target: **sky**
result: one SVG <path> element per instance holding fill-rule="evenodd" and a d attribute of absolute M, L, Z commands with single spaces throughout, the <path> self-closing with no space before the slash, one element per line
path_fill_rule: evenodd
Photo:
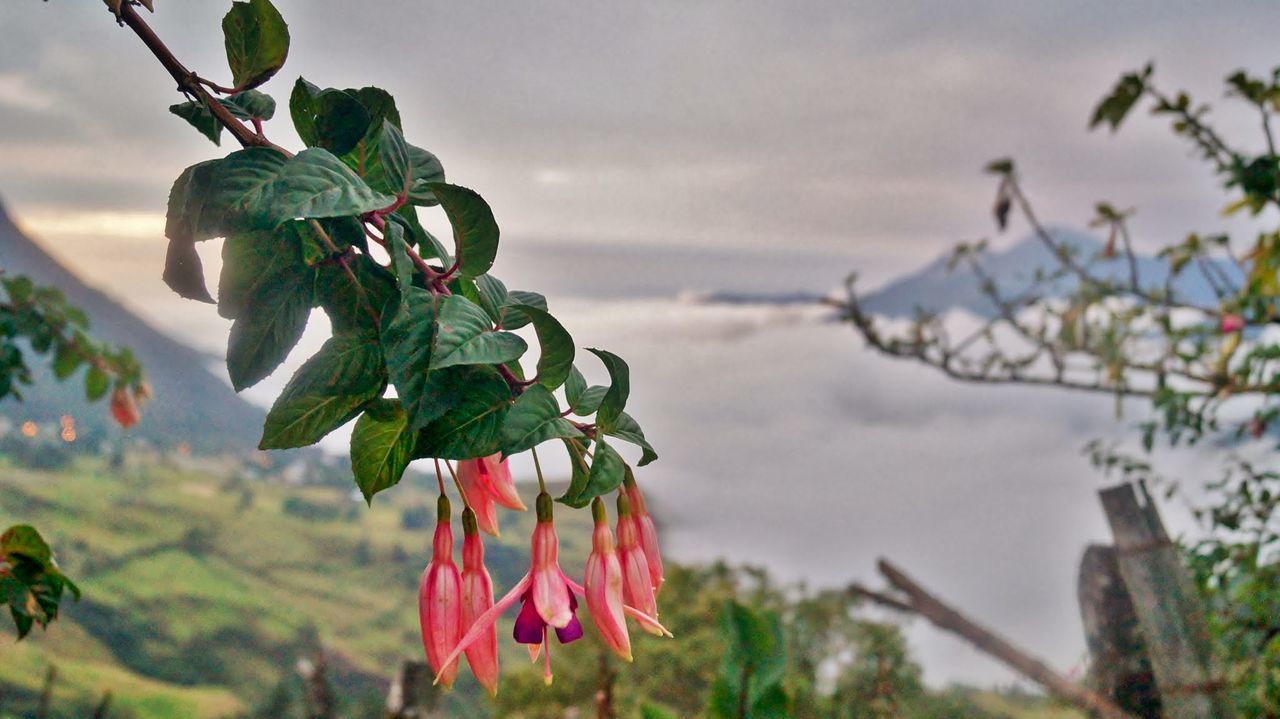
<path fill-rule="evenodd" d="M 1224 228 L 1215 181 L 1160 121 L 1136 114 L 1118 136 L 1085 130 L 1090 109 L 1120 73 L 1155 59 L 1158 83 L 1217 103 L 1223 77 L 1240 66 L 1262 74 L 1278 63 L 1273 36 L 1277 12 L 1268 3 L 1112 2 L 1038 3 L 954 2 L 450 3 L 402 1 L 277 0 L 294 36 L 288 64 L 264 89 L 283 103 L 298 74 L 321 86 L 380 85 L 395 94 L 409 140 L 438 154 L 451 181 L 475 188 L 492 204 L 504 232 L 497 272 L 513 286 L 544 289 L 581 344 L 614 348 L 633 365 L 635 412 L 664 457 L 650 471 L 677 557 L 758 561 L 785 577 L 824 585 L 873 580 L 874 557 L 888 555 L 944 595 L 1065 669 L 1079 661 L 1084 650 L 1074 603 L 1075 566 L 1086 542 L 1107 538 L 1093 492 L 1099 483 L 1078 453 L 1085 440 L 1117 430 L 1109 403 L 1042 391 L 973 389 L 867 354 L 850 332 L 810 308 L 716 307 L 688 302 L 690 290 L 829 291 L 856 268 L 872 287 L 930 261 L 956 241 L 993 235 L 989 213 L 994 186 L 980 168 L 993 157 L 1014 156 L 1042 217 L 1081 227 L 1100 198 L 1140 208 L 1133 229 L 1141 249 Z M 69 265 L 167 330 L 216 353 L 227 329 L 210 308 L 176 299 L 161 283 L 163 209 L 169 186 L 183 167 L 235 148 L 216 148 L 164 109 L 180 99 L 162 68 L 94 2 L 7 0 L 0 11 L 0 197 L 22 226 Z M 227 3 L 158 1 L 153 25 L 181 59 L 206 77 L 227 80 L 218 21 Z M 1010 675 L 957 642 L 915 624 L 909 629 L 932 681 L 1006 681 Z M 1255 118 L 1226 111 L 1219 120 L 1224 132 L 1254 144 Z M 283 112 L 266 130 L 280 144 L 297 146 Z M 266 402 L 288 375 L 286 368 L 249 396 Z M 217 268 L 217 242 L 201 246 L 211 276 Z M 311 328 L 303 347 L 316 347 L 324 328 Z M 1174 506 L 1172 523 L 1188 526 L 1185 512 Z"/>

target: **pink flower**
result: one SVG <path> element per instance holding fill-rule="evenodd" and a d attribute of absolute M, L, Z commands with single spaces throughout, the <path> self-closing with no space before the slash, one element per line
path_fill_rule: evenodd
<path fill-rule="evenodd" d="M 487 486 L 484 475 L 471 466 L 478 459 L 458 462 L 457 477 L 466 505 L 475 511 L 478 528 L 496 538 L 500 535 L 494 496 Z"/>
<path fill-rule="evenodd" d="M 443 668 L 455 667 L 458 656 L 490 632 L 499 616 L 519 600 L 522 606 L 513 631 L 515 641 L 530 645 L 530 655 L 536 659 L 540 651 L 545 663 L 544 678 L 549 684 L 551 679 L 549 634 L 553 628 L 560 643 L 569 643 L 581 637 L 583 632 L 581 624 L 576 616 L 577 598 L 585 596 L 586 590 L 564 574 L 558 563 L 558 541 L 552 520 L 552 499 L 547 493 L 539 493 L 536 504 L 537 520 L 532 536 L 531 569 L 500 600 L 473 621 L 458 643 L 443 661 Z M 623 607 L 625 613 L 656 627 L 658 632 L 670 635 L 654 618 L 628 606 Z M 444 672 L 433 664 L 438 684 L 444 680 Z"/>
<path fill-rule="evenodd" d="M 479 535 L 475 513 L 468 507 L 463 513 L 464 542 L 463 547 L 463 567 L 461 577 L 461 628 L 469 628 L 481 616 L 493 606 L 493 595 L 491 578 L 484 564 L 484 547 Z M 491 625 L 486 633 L 465 650 L 466 658 L 477 680 L 492 696 L 496 696 L 499 674 L 496 629 Z"/>
<path fill-rule="evenodd" d="M 516 490 L 507 459 L 502 458 L 499 453 L 484 458 L 460 461 L 458 465 L 459 480 L 465 484 L 469 483 L 483 487 L 499 505 L 517 511 L 524 511 L 528 508 L 522 502 Z"/>
<path fill-rule="evenodd" d="M 450 521 L 450 503 L 446 496 L 441 495 L 438 501 L 437 525 L 434 534 L 432 559 L 422 576 L 419 591 L 419 614 L 424 647 L 429 664 L 437 674 L 437 681 L 448 687 L 452 686 L 457 674 L 457 665 L 445 661 L 458 644 L 462 629 L 461 576 L 452 558 L 453 538 Z"/>
<path fill-rule="evenodd" d="M 666 630 L 656 621 L 658 615 L 652 579 L 648 560 L 640 541 L 640 523 L 632 513 L 629 500 L 625 493 L 620 493 L 617 500 L 618 518 L 617 530 L 619 558 L 622 570 L 624 602 L 638 611 L 635 616 L 645 630 L 656 635 L 666 634 Z"/>
<path fill-rule="evenodd" d="M 628 466 L 624 485 L 625 491 L 639 525 L 640 544 L 644 551 L 655 596 L 659 592 L 664 579 L 663 565 L 657 535 L 656 525 L 649 513 L 644 498 Z"/>
<path fill-rule="evenodd" d="M 625 621 L 624 609 L 622 568 L 615 549 L 613 533 L 609 526 L 603 501 L 598 497 L 593 500 L 592 509 L 595 522 L 592 551 L 587 560 L 584 582 L 587 605 L 594 623 L 606 644 L 620 657 L 628 662 L 632 661 L 631 644 Z"/>
<path fill-rule="evenodd" d="M 1221 318 L 1221 323 L 1220 328 L 1222 333 L 1229 334 L 1241 331 L 1245 326 L 1245 322 L 1242 316 L 1235 314 L 1224 314 Z"/>

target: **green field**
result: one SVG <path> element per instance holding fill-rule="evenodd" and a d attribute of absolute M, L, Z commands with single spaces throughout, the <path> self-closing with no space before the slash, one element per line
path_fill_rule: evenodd
<path fill-rule="evenodd" d="M 54 702 L 67 715 L 77 714 L 107 690 L 113 691 L 112 717 L 221 717 L 247 711 L 264 700 L 318 637 L 327 651 L 334 678 L 352 713 L 372 712 L 402 659 L 421 657 L 416 610 L 416 582 L 428 559 L 434 496 L 419 478 L 378 496 L 371 510 L 343 489 L 283 485 L 236 477 L 239 470 L 186 468 L 134 461 L 116 473 L 97 460 L 81 460 L 68 471 L 49 473 L 4 466 L 0 490 L 1 521 L 35 523 L 52 543 L 64 568 L 83 587 L 85 599 L 66 608 L 63 620 L 17 644 L 8 630 L 0 635 L 1 712 L 31 705 L 51 662 L 59 667 Z M 499 589 L 510 584 L 525 570 L 524 545 L 531 527 L 531 514 L 504 513 L 503 542 L 488 545 L 489 566 Z M 582 556 L 574 542 L 589 535 L 583 524 L 564 532 L 567 564 Z M 403 515 L 428 510 L 426 525 L 405 529 Z M 465 703 L 475 696 L 475 687 L 463 682 L 454 700 Z"/>

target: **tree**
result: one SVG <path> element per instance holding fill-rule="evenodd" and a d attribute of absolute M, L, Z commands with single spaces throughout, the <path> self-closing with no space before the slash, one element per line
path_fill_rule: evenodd
<path fill-rule="evenodd" d="M 956 246 L 951 267 L 966 267 L 992 306 L 991 316 L 977 327 L 958 330 L 953 318 L 922 312 L 905 332 L 890 332 L 864 308 L 852 284 L 842 310 L 870 348 L 893 358 L 913 360 L 965 382 L 1046 386 L 1150 401 L 1152 416 L 1140 424 L 1143 448 L 1149 453 L 1160 443 L 1195 443 L 1208 438 L 1235 443 L 1273 441 L 1280 408 L 1280 350 L 1268 328 L 1280 321 L 1280 230 L 1271 211 L 1280 208 L 1280 165 L 1271 124 L 1280 107 L 1280 68 L 1267 79 L 1236 71 L 1226 79 L 1227 96 L 1258 117 L 1261 151 L 1229 143 L 1209 122 L 1210 106 L 1194 103 L 1185 91 L 1169 96 L 1154 85 L 1152 65 L 1123 75 L 1093 111 L 1089 126 L 1118 130 L 1134 109 L 1145 102 L 1154 116 L 1170 118 L 1174 133 L 1187 140 L 1220 180 L 1228 199 L 1225 214 L 1248 212 L 1264 226 L 1252 239 L 1192 233 L 1160 250 L 1154 263 L 1136 252 L 1129 233 L 1134 211 L 1110 202 L 1098 202 L 1089 226 L 1107 233 L 1105 243 L 1095 252 L 1070 244 L 1039 221 L 1012 159 L 995 160 L 985 168 L 998 182 L 993 214 L 998 228 L 1005 231 L 1015 209 L 1053 258 L 1027 284 L 1012 288 L 988 271 L 984 262 L 985 241 Z M 1218 613 L 1220 638 L 1231 665 L 1226 675 L 1243 716 L 1276 716 L 1280 711 L 1280 595 L 1275 580 L 1280 553 L 1275 475 L 1235 462 L 1221 482 L 1209 484 L 1217 493 L 1216 504 L 1204 510 L 1210 536 L 1189 554 Z M 1095 445 L 1094 460 L 1101 468 L 1122 472 L 1129 478 L 1151 477 L 1150 463 Z"/>
<path fill-rule="evenodd" d="M 140 367 L 128 349 L 115 348 L 94 340 L 88 333 L 89 321 L 82 309 L 69 305 L 58 288 L 37 285 L 24 275 L 0 276 L 0 400 L 22 400 L 24 389 L 35 382 L 30 364 L 32 355 L 51 357 L 54 378 L 66 382 L 83 369 L 86 398 L 95 402 L 110 395 L 110 412 L 117 422 L 127 428 L 139 420 L 141 404 L 151 396 Z M 0 534 L 0 601 L 7 605 L 20 640 L 38 623 L 43 628 L 56 619 L 64 590 L 79 599 L 79 588 L 59 570 L 51 547 L 34 527 L 19 523 Z"/>

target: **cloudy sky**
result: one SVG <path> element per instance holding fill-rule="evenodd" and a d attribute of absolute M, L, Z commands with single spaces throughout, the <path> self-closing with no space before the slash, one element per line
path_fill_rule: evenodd
<path fill-rule="evenodd" d="M 409 140 L 439 154 L 451 181 L 476 188 L 491 202 L 503 227 L 504 254 L 497 269 L 516 286 L 546 288 L 581 342 L 612 347 L 629 358 L 636 374 L 637 413 L 665 456 L 652 472 L 680 556 L 758 560 L 788 577 L 828 584 L 870 577 L 875 555 L 893 556 L 951 598 L 1064 668 L 1078 661 L 1083 648 L 1074 606 L 1074 567 L 1084 542 L 1107 536 L 1092 494 L 1096 482 L 1077 452 L 1084 440 L 1114 430 L 1109 404 L 1042 392 L 973 390 L 865 354 L 850 335 L 809 310 L 704 307 L 675 300 L 683 289 L 831 290 L 853 268 L 880 282 L 929 261 L 954 241 L 988 235 L 992 185 L 978 170 L 993 157 L 1015 155 L 1046 219 L 1082 225 L 1098 198 L 1138 206 L 1137 241 L 1147 247 L 1223 227 L 1214 182 L 1160 122 L 1137 114 L 1118 137 L 1085 131 L 1089 109 L 1120 73 L 1154 58 L 1164 86 L 1217 102 L 1223 76 L 1240 66 L 1264 73 L 1280 61 L 1273 48 L 1277 12 L 1268 3 L 1110 2 L 1036 3 L 953 2 L 445 3 L 399 0 L 277 0 L 294 36 L 289 64 L 265 89 L 283 101 L 299 73 L 321 86 L 380 85 L 396 95 Z M 171 81 L 129 32 L 115 27 L 97 2 L 5 0 L 0 9 L 0 196 L 22 226 L 78 271 L 168 329 L 214 350 L 227 330 L 209 308 L 175 300 L 161 284 L 163 208 L 169 185 L 183 167 L 221 152 L 164 109 L 178 99 Z M 188 66 L 213 79 L 227 79 L 218 23 L 227 3 L 159 1 L 153 25 Z M 956 643 L 916 626 L 912 632 L 933 680 L 1002 680 L 1008 676 Z M 1220 125 L 1253 145 L 1254 117 L 1227 113 Z M 267 125 L 277 143 L 297 144 L 285 117 Z M 216 269 L 216 242 L 201 250 Z"/>

